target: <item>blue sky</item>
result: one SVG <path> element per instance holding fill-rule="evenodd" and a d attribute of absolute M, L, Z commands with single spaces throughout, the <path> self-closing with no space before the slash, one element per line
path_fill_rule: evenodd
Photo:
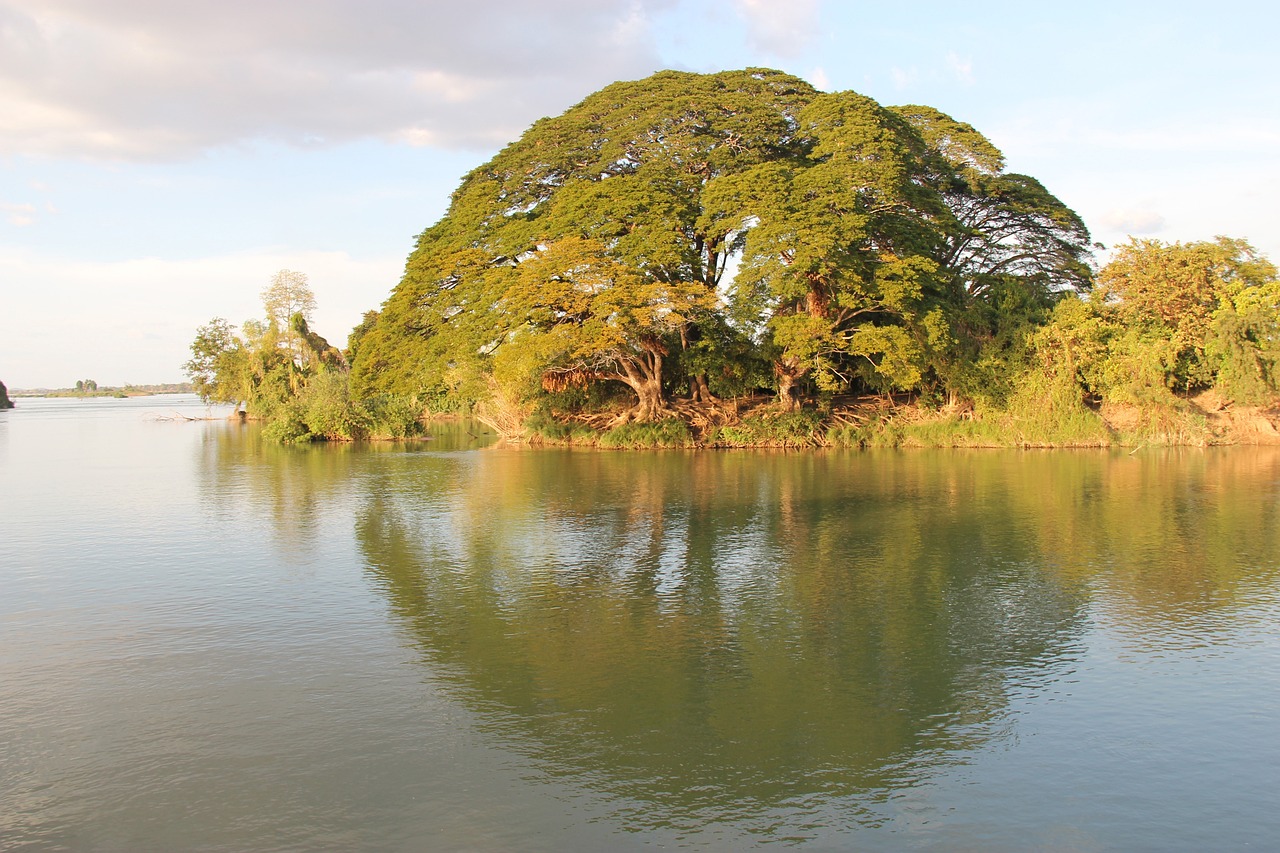
<path fill-rule="evenodd" d="M 195 328 L 217 315 L 237 323 L 260 314 L 259 293 L 282 267 L 306 272 L 317 297 L 316 330 L 340 345 L 365 310 L 378 307 L 398 280 L 415 235 L 440 217 L 462 176 L 543 115 L 556 115 L 603 85 L 671 67 L 702 72 L 761 65 L 787 70 L 827 90 L 854 89 L 887 104 L 926 103 L 974 125 L 1005 152 L 1009 170 L 1034 175 L 1085 218 L 1096 239 L 1111 246 L 1132 235 L 1173 241 L 1236 235 L 1280 261 L 1280 237 L 1272 207 L 1280 192 L 1280 78 L 1273 47 L 1280 13 L 1264 3 L 872 3 L 811 0 L 417 0 L 182 0 L 0 0 L 0 378 L 11 387 L 65 387 L 84 377 L 106 384 L 178 381 Z"/>

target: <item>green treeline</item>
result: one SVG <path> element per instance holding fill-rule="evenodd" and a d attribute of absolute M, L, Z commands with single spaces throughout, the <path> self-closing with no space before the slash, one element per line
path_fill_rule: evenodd
<path fill-rule="evenodd" d="M 1276 268 L 1240 239 L 1184 244 L 1131 241 L 1097 274 L 1088 230 L 1078 216 L 1032 177 L 1005 172 L 1002 154 L 974 128 L 926 106 L 885 107 L 855 92 L 820 93 L 798 78 L 767 69 L 705 74 L 670 72 L 607 87 L 560 116 L 537 121 L 521 138 L 465 177 L 443 219 L 420 235 L 401 281 L 379 312 L 370 312 L 350 336 L 344 387 L 352 400 L 416 400 L 434 410 L 472 410 L 510 436 L 619 444 L 994 443 L 1106 444 L 1119 440 L 1202 441 L 1208 428 L 1189 396 L 1213 389 L 1220 404 L 1267 404 L 1280 390 Z M 842 401 L 872 395 L 910 397 L 912 414 L 840 417 Z M 775 402 L 742 416 L 736 401 L 764 396 Z"/>

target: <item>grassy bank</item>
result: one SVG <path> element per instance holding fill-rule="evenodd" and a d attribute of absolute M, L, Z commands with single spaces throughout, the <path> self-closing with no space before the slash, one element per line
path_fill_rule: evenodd
<path fill-rule="evenodd" d="M 1203 395 L 1195 399 L 1179 399 L 1172 405 L 1133 405 L 1075 406 L 1056 410 L 1051 406 L 1031 406 L 995 412 L 930 408 L 913 401 L 862 398 L 824 407 L 781 412 L 766 397 L 736 406 L 684 403 L 676 405 L 672 417 L 649 423 L 618 423 L 618 411 L 577 414 L 540 413 L 529 418 L 516 438 L 529 443 L 610 448 L 983 448 L 1077 448 L 1280 444 L 1280 407 L 1227 407 Z"/>

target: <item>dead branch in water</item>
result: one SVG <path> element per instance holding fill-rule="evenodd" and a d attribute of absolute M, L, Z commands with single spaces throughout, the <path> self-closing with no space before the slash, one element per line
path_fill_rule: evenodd
<path fill-rule="evenodd" d="M 210 415 L 202 417 L 189 416 L 176 411 L 170 414 L 148 414 L 144 419 L 157 422 L 173 422 L 182 421 L 193 422 L 223 420 L 227 418 Z M 232 419 L 237 415 L 231 415 Z"/>

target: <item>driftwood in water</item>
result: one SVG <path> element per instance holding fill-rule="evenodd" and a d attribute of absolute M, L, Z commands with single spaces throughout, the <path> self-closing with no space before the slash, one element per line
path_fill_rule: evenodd
<path fill-rule="evenodd" d="M 176 411 L 169 414 L 151 414 L 147 416 L 146 420 L 165 422 L 185 421 L 190 422 L 222 420 L 225 418 L 209 415 L 202 417 L 198 417 L 187 415 Z M 241 416 L 239 412 L 231 417 Z"/>

